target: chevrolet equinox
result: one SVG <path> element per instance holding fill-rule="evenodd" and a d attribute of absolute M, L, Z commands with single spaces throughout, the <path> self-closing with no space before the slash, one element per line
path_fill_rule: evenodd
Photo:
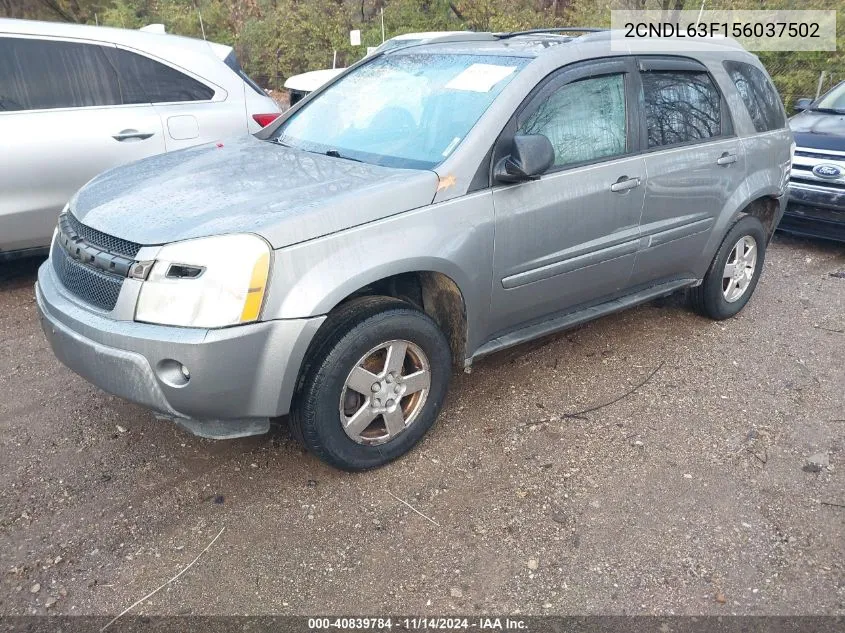
<path fill-rule="evenodd" d="M 453 365 L 468 369 L 477 358 L 685 288 L 696 311 L 717 320 L 734 316 L 749 300 L 761 275 L 766 246 L 784 211 L 793 143 L 782 105 L 761 63 L 732 40 L 699 41 L 696 52 L 616 53 L 608 32 L 586 33 L 460 33 L 367 57 L 316 91 L 255 136 L 231 139 L 150 158 L 105 172 L 74 194 L 59 218 L 48 261 L 39 270 L 36 295 L 44 331 L 60 361 L 106 391 L 141 404 L 203 437 L 235 437 L 267 432 L 271 418 L 288 414 L 292 433 L 319 458 L 341 469 L 362 470 L 382 465 L 408 451 L 431 428 L 443 405 Z"/>

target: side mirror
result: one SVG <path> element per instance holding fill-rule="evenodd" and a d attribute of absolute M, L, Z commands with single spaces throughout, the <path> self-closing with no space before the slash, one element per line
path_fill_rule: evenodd
<path fill-rule="evenodd" d="M 543 135 L 537 134 L 533 135 L 516 135 L 513 139 L 511 154 L 499 160 L 494 169 L 494 177 L 497 182 L 506 183 L 514 183 L 529 180 L 536 180 L 554 164 L 554 150 L 549 139 Z"/>
<path fill-rule="evenodd" d="M 812 104 L 813 100 L 808 98 L 801 98 L 796 101 L 794 105 L 794 111 L 799 112 L 806 110 Z"/>

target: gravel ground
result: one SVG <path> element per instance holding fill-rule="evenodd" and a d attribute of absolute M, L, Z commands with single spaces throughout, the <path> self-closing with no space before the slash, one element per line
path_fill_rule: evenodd
<path fill-rule="evenodd" d="M 136 609 L 146 614 L 451 614 L 455 613 L 654 614 L 845 614 L 845 277 L 845 247 L 778 236 L 770 248 L 764 276 L 751 303 L 739 317 L 718 324 L 691 314 L 677 297 L 603 319 L 576 330 L 492 356 L 456 378 L 439 424 L 410 455 L 376 472 L 354 475 L 333 471 L 299 449 L 282 425 L 269 436 L 220 442 L 198 439 L 154 418 L 148 411 L 101 392 L 56 362 L 38 326 L 32 288 L 37 262 L 18 262 L 0 270 L 0 614 L 115 614 L 177 573 L 226 528 L 202 559 L 176 582 Z M 649 381 L 618 402 L 578 417 L 565 416 L 616 399 L 652 376 Z M 431 522 L 392 497 L 408 501 Z"/>

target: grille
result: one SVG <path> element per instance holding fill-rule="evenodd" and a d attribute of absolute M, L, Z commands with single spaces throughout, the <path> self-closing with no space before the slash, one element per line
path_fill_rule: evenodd
<path fill-rule="evenodd" d="M 825 188 L 845 190 L 845 183 L 841 183 L 812 178 L 807 178 L 799 176 L 793 176 L 791 179 L 792 182 L 809 184 Z"/>
<path fill-rule="evenodd" d="M 842 161 L 845 155 L 833 154 L 829 154 L 798 149 L 795 151 L 795 155 L 805 157 L 820 159 L 828 161 Z"/>
<path fill-rule="evenodd" d="M 66 218 L 72 230 L 87 243 L 108 251 L 112 253 L 121 255 L 131 258 L 135 258 L 142 245 L 125 240 L 103 233 L 85 225 L 75 218 L 72 213 L 67 213 Z"/>
<path fill-rule="evenodd" d="M 108 274 L 85 265 L 71 258 L 56 240 L 53 245 L 50 257 L 55 271 L 59 280 L 69 291 L 84 301 L 104 310 L 110 311 L 114 309 L 119 295 L 124 277 Z"/>

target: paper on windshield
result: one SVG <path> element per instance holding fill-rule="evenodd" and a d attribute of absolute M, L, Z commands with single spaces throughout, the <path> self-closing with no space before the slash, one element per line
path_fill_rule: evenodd
<path fill-rule="evenodd" d="M 446 89 L 460 90 L 485 93 L 490 91 L 497 83 L 514 72 L 517 68 L 513 66 L 504 66 L 479 63 L 475 63 L 468 67 L 448 82 L 445 86 Z"/>
<path fill-rule="evenodd" d="M 443 158 L 448 157 L 461 141 L 461 137 L 454 137 L 450 143 L 447 146 L 442 153 Z"/>

